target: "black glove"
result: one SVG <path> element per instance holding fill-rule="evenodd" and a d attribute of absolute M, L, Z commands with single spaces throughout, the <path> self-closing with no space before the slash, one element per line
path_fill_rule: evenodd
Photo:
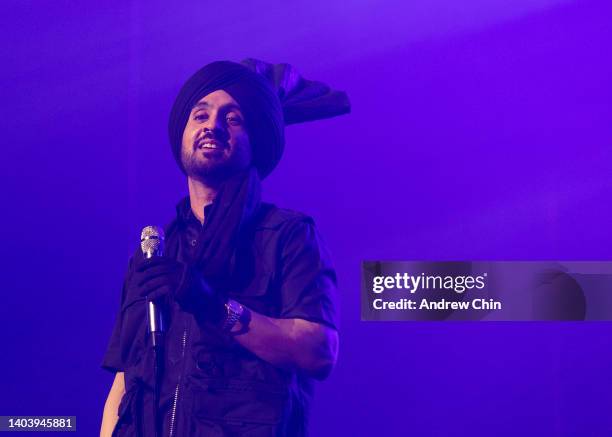
<path fill-rule="evenodd" d="M 184 263 L 167 257 L 162 256 L 139 260 L 135 266 L 134 273 L 130 282 L 136 288 L 139 295 L 155 301 L 167 298 L 173 299 L 185 310 L 203 317 L 214 324 L 220 323 L 226 315 L 225 304 L 228 298 L 213 290 L 198 271 Z"/>

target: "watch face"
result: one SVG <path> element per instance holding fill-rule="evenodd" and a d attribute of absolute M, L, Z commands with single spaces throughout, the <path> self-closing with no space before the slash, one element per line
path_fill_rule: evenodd
<path fill-rule="evenodd" d="M 229 300 L 228 304 L 228 308 L 230 312 L 236 313 L 240 314 L 242 311 L 242 305 L 235 301 L 231 300 Z"/>

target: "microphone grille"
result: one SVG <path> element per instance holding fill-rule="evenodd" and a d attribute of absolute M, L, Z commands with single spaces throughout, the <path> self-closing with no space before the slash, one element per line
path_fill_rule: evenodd
<path fill-rule="evenodd" d="M 163 250 L 163 246 L 164 234 L 163 229 L 157 226 L 146 226 L 141 233 L 141 248 L 144 255 L 148 258 L 154 255 L 161 255 Z"/>

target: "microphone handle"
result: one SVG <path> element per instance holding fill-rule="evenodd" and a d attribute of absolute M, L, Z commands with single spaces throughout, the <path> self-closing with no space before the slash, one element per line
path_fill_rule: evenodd
<path fill-rule="evenodd" d="M 162 313 L 158 305 L 153 301 L 147 299 L 148 328 L 151 335 L 153 348 L 157 346 L 161 340 L 161 334 L 166 330 L 163 322 Z M 145 251 L 144 254 L 145 258 L 149 259 L 155 256 L 162 256 L 163 254 L 160 247 L 157 251 Z"/>

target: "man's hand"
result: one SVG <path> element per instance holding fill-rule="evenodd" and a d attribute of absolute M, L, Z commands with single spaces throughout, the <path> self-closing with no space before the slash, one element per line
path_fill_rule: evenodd
<path fill-rule="evenodd" d="M 170 298 L 174 300 L 185 310 L 203 316 L 209 321 L 217 325 L 225 314 L 225 297 L 211 288 L 197 270 L 186 264 L 164 256 L 140 260 L 137 264 L 130 282 L 132 286 L 136 288 L 139 296 L 146 297 L 151 300 L 159 300 L 163 298 Z"/>

